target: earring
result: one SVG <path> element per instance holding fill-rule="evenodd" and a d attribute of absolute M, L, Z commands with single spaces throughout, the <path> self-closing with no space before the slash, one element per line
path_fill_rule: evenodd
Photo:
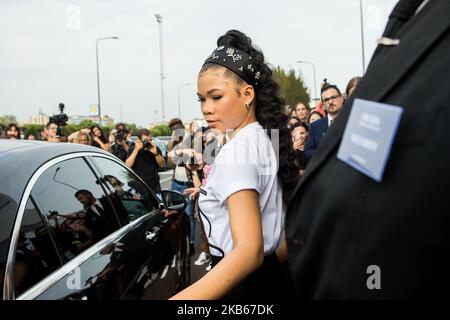
<path fill-rule="evenodd" d="M 250 109 L 250 104 L 248 102 L 245 104 L 247 111 L 251 110 Z"/>

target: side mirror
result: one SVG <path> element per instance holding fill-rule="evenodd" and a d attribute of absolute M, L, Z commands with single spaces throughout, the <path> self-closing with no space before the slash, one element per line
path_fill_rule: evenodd
<path fill-rule="evenodd" d="M 179 212 L 183 211 L 187 206 L 187 203 L 185 198 L 180 192 L 169 190 L 162 190 L 161 193 L 162 200 L 167 210 L 173 210 Z"/>

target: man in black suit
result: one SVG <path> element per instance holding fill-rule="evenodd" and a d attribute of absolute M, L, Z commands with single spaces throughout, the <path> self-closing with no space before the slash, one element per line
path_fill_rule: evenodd
<path fill-rule="evenodd" d="M 308 299 L 374 299 L 441 298 L 450 296 L 450 196 L 450 140 L 449 136 L 450 110 L 449 70 L 450 66 L 450 1 L 434 0 L 400 0 L 394 9 L 365 76 L 322 142 L 295 191 L 287 215 L 286 228 L 289 268 L 299 296 Z M 354 97 L 399 106 L 404 110 L 381 182 L 377 182 L 337 158 L 337 154 L 353 105 Z"/>
<path fill-rule="evenodd" d="M 106 198 L 96 199 L 90 191 L 82 189 L 76 192 L 75 196 L 84 208 L 83 214 L 84 212 L 85 225 L 92 233 L 93 243 L 99 241 L 113 232 L 119 229 L 119 224 L 115 214 L 111 206 Z"/>
<path fill-rule="evenodd" d="M 308 133 L 308 137 L 306 142 L 303 154 L 304 162 L 308 163 L 317 149 L 319 145 L 326 133 L 331 124 L 332 124 L 338 115 L 342 108 L 344 101 L 341 92 L 337 86 L 326 83 L 322 86 L 321 93 L 321 98 L 325 109 L 327 113 L 327 116 L 321 119 L 316 121 L 310 125 Z"/>

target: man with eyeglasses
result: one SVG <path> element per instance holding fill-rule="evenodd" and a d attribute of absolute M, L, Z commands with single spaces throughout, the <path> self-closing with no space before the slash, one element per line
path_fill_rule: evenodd
<path fill-rule="evenodd" d="M 308 137 L 305 144 L 305 148 L 303 154 L 305 164 L 311 159 L 314 153 L 318 147 L 322 139 L 330 126 L 336 118 L 341 110 L 344 102 L 341 92 L 337 86 L 326 83 L 322 86 L 321 93 L 321 97 L 327 116 L 310 124 Z"/>
<path fill-rule="evenodd" d="M 49 142 L 54 142 L 58 143 L 61 142 L 61 138 L 62 137 L 58 136 L 58 130 L 57 132 L 58 126 L 55 122 L 51 121 L 49 121 L 46 126 L 46 132 L 47 139 L 45 139 Z"/>

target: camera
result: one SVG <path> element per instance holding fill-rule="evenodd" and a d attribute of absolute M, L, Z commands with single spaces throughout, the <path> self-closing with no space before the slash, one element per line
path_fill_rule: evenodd
<path fill-rule="evenodd" d="M 54 114 L 53 116 L 49 117 L 49 122 L 55 123 L 57 126 L 57 136 L 60 137 L 62 136 L 62 127 L 66 126 L 67 125 L 68 117 L 63 111 L 64 111 L 65 106 L 63 103 L 59 103 L 58 109 L 59 107 L 60 113 L 58 114 Z"/>
<path fill-rule="evenodd" d="M 115 140 L 116 142 L 120 142 L 127 139 L 128 131 L 125 129 L 121 129 L 117 130 L 117 131 L 115 135 Z"/>
<path fill-rule="evenodd" d="M 152 143 L 148 140 L 143 140 L 143 148 L 144 150 L 148 150 L 151 149 L 152 145 Z"/>

